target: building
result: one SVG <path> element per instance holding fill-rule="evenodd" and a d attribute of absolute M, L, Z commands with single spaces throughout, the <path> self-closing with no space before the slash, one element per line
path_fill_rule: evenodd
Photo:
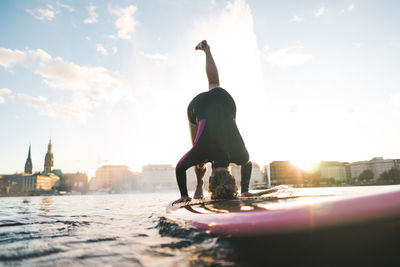
<path fill-rule="evenodd" d="M 349 178 L 348 174 L 349 164 L 345 162 L 333 161 L 321 161 L 320 164 L 320 178 L 324 179 L 328 179 L 332 178 L 337 182 L 346 182 Z"/>
<path fill-rule="evenodd" d="M 135 189 L 136 185 L 137 175 L 129 170 L 128 166 L 122 165 L 106 165 L 101 167 L 96 170 L 96 176 L 90 180 L 90 188 L 94 190 L 109 189 L 119 191 L 123 191 Z"/>
<path fill-rule="evenodd" d="M 88 190 L 89 188 L 88 179 L 88 175 L 84 173 L 76 172 L 78 173 L 65 173 L 64 176 L 64 182 L 66 186 L 66 188 L 70 191 L 75 191 L 84 192 Z"/>
<path fill-rule="evenodd" d="M 142 171 L 139 177 L 139 181 L 138 188 L 145 191 L 169 190 L 178 189 L 177 184 L 175 176 L 175 167 L 170 164 L 148 164 L 142 168 Z"/>
<path fill-rule="evenodd" d="M 32 174 L 33 172 L 33 167 L 31 157 L 31 145 L 29 146 L 28 157 L 25 164 L 24 173 L 27 174 Z"/>
<path fill-rule="evenodd" d="M 260 167 L 258 164 L 253 162 L 252 165 L 252 171 L 250 180 L 249 189 L 254 189 L 259 185 L 264 185 L 267 183 L 265 182 Z M 238 188 L 240 188 L 241 180 L 241 166 L 235 165 L 236 164 L 231 164 L 230 166 L 231 170 L 231 174 L 235 177 Z"/>
<path fill-rule="evenodd" d="M 44 172 L 40 173 L 40 172 L 33 174 L 33 166 L 31 156 L 31 145 L 29 146 L 28 155 L 25 164 L 24 169 L 24 173 L 19 173 L 8 175 L 0 175 L 0 194 L 11 195 L 17 195 L 32 194 L 37 191 L 49 191 L 53 189 L 60 184 L 60 177 L 52 173 L 54 158 L 52 151 L 52 145 L 50 140 L 47 153 L 45 157 Z"/>
<path fill-rule="evenodd" d="M 59 180 L 59 177 L 51 173 L 47 174 L 36 173 L 34 174 L 20 174 L 4 175 L 0 176 L 0 194 L 7 195 L 22 195 L 32 193 L 38 191 L 48 191 L 52 190 Z"/>
<path fill-rule="evenodd" d="M 398 161 L 400 160 L 386 159 L 382 158 L 384 157 L 376 157 L 368 161 L 361 161 L 355 162 L 350 164 L 350 168 L 351 178 L 353 179 L 357 179 L 361 176 L 359 175 L 366 170 L 370 170 L 372 171 L 374 175 L 373 179 L 375 180 L 379 179 L 381 174 L 384 172 L 388 171 L 393 168 L 396 168 L 400 162 Z"/>
<path fill-rule="evenodd" d="M 54 165 L 54 157 L 52 151 L 52 149 L 51 138 L 48 145 L 48 150 L 45 157 L 44 166 L 44 173 L 51 173 Z"/>
<path fill-rule="evenodd" d="M 285 184 L 298 185 L 303 184 L 304 176 L 304 174 L 302 170 L 294 165 L 289 161 L 274 161 L 270 163 L 270 174 L 271 184 L 272 186 L 276 185 Z"/>

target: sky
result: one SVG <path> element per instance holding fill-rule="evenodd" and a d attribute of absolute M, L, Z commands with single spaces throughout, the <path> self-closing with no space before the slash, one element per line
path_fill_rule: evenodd
<path fill-rule="evenodd" d="M 400 158 L 400 15 L 400 3 L 396 1 L 336 1 L 179 0 L 175 1 L 155 0 L 90 1 L 2 0 L 0 4 L 0 119 L 0 174 L 22 172 L 30 144 L 34 171 L 42 171 L 49 138 L 53 143 L 54 167 L 65 172 L 81 171 L 92 175 L 96 168 L 104 164 L 128 165 L 133 171 L 140 171 L 145 164 L 176 164 L 191 146 L 186 109 L 192 98 L 208 89 L 204 54 L 193 49 L 203 39 L 208 40 L 219 71 L 221 85 L 234 97 L 237 107 L 237 122 L 252 160 L 262 166 L 274 160 L 290 160 L 303 168 L 321 160 L 356 161 L 367 160 L 373 157 Z"/>

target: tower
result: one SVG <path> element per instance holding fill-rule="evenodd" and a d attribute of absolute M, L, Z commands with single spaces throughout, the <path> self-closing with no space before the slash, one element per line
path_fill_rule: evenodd
<path fill-rule="evenodd" d="M 31 174 L 33 173 L 32 168 L 31 152 L 31 144 L 29 147 L 28 157 L 26 161 L 25 166 L 24 172 L 27 174 Z"/>
<path fill-rule="evenodd" d="M 54 164 L 54 159 L 52 151 L 52 149 L 51 138 L 48 145 L 48 150 L 45 157 L 44 168 L 44 173 L 50 173 Z"/>

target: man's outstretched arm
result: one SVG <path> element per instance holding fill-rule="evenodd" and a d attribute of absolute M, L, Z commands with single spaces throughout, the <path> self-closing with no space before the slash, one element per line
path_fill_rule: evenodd
<path fill-rule="evenodd" d="M 208 45 L 206 40 L 201 41 L 196 47 L 196 50 L 202 50 L 205 52 L 206 58 L 206 72 L 209 83 L 209 90 L 220 86 L 219 77 L 218 71 L 214 60 L 211 53 L 209 45 Z"/>

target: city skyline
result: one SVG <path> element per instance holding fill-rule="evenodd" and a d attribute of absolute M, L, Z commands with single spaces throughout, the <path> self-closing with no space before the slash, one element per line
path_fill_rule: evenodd
<path fill-rule="evenodd" d="M 366 165 L 371 164 L 368 162 L 380 161 L 385 162 L 393 162 L 394 166 L 396 167 L 400 161 L 400 159 L 384 159 L 381 157 L 373 157 L 372 159 L 368 159 L 358 160 L 353 162 L 331 161 L 325 161 L 321 160 L 318 162 L 314 162 L 312 165 L 304 167 L 297 165 L 293 162 L 289 160 L 273 160 L 264 164 L 259 165 L 258 162 L 253 162 L 253 169 L 255 164 L 257 171 L 259 172 L 261 168 L 265 174 L 265 171 L 268 178 L 271 174 L 270 173 L 270 169 L 273 164 L 280 163 L 287 163 L 292 166 L 294 166 L 305 173 L 309 173 L 310 174 L 314 173 L 320 169 L 320 166 L 324 164 L 340 164 L 338 165 L 347 164 L 359 164 Z M 53 171 L 53 165 L 54 157 L 52 153 L 52 144 L 50 138 L 44 162 L 44 169 L 41 171 L 35 171 L 32 169 L 31 144 L 29 146 L 27 159 L 26 159 L 24 171 L 18 171 L 14 173 L 3 173 L 3 175 L 22 174 L 38 174 L 45 173 L 62 172 L 62 168 L 55 168 Z M 161 168 L 171 167 L 171 168 L 175 167 L 171 164 L 157 164 L 150 163 L 143 165 L 141 170 L 132 172 L 132 173 L 141 175 L 140 174 L 149 168 L 155 167 L 156 168 L 163 167 Z M 129 171 L 129 166 L 118 164 L 101 164 L 98 161 L 98 166 L 95 171 L 97 173 L 98 170 L 107 167 L 122 167 Z M 237 166 L 233 165 L 231 167 L 236 170 L 232 172 L 234 173 L 236 178 L 241 176 L 237 169 Z M 89 179 L 95 178 L 94 173 L 88 172 L 82 172 L 87 174 Z M 78 169 L 76 173 L 81 173 Z M 194 172 L 190 175 L 194 177 Z M 257 172 L 256 177 L 260 176 Z M 252 178 L 254 178 L 253 173 L 252 174 Z"/>
<path fill-rule="evenodd" d="M 126 0 L 122 1 L 1 1 L 0 21 L 3 26 L 0 30 L 0 124 L 2 128 L 0 139 L 0 173 L 14 173 L 23 171 L 29 144 L 32 144 L 33 171 L 42 169 L 48 139 L 52 137 L 56 167 L 70 172 L 81 171 L 92 174 L 100 164 L 124 164 L 137 171 L 149 163 L 174 165 L 191 146 L 185 108 L 193 97 L 206 89 L 203 54 L 194 51 L 194 46 L 202 39 L 208 39 L 220 72 L 222 86 L 230 92 L 236 101 L 238 113 L 237 121 L 253 161 L 263 165 L 274 160 L 289 160 L 303 168 L 314 162 L 336 160 L 351 162 L 379 157 L 400 159 L 400 127 L 395 122 L 400 120 L 399 62 L 400 56 L 400 19 L 397 15 L 400 7 L 396 1 L 375 2 L 371 1 L 311 1 L 288 4 L 249 0 L 223 1 L 184 1 L 178 2 Z"/>

